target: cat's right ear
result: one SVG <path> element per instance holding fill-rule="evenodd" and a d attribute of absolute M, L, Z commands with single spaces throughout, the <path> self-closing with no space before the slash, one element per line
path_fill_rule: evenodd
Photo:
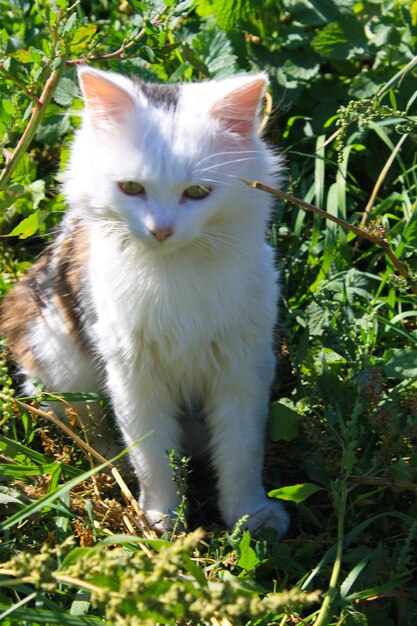
<path fill-rule="evenodd" d="M 93 126 L 101 130 L 107 130 L 113 126 L 123 123 L 135 107 L 135 102 L 126 89 L 112 80 L 111 74 L 90 68 L 82 65 L 78 70 L 79 81 L 86 107 L 86 111 L 93 124 Z"/>

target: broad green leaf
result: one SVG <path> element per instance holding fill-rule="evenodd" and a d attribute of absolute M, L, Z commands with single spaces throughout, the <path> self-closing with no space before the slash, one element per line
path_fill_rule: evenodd
<path fill-rule="evenodd" d="M 9 121 L 15 110 L 15 107 L 13 103 L 6 99 L 2 98 L 0 102 L 0 120 L 5 123 L 7 124 Z"/>
<path fill-rule="evenodd" d="M 417 378 L 417 349 L 407 348 L 395 348 L 390 351 L 390 355 L 383 369 L 387 377 L 397 379 L 411 378 L 413 379 Z"/>
<path fill-rule="evenodd" d="M 269 420 L 269 436 L 273 441 L 277 441 L 281 440 L 290 441 L 298 436 L 300 426 L 304 418 L 303 416 L 281 402 L 277 402 L 273 404 Z"/>
<path fill-rule="evenodd" d="M 225 31 L 229 31 L 233 28 L 240 22 L 248 17 L 253 9 L 251 5 L 251 0 L 203 0 L 198 3 L 200 14 L 207 15 L 214 15 L 219 28 Z"/>
<path fill-rule="evenodd" d="M 74 34 L 70 45 L 72 53 L 77 54 L 83 53 L 91 40 L 94 36 L 97 30 L 97 26 L 92 24 L 88 24 L 79 27 Z"/>
<path fill-rule="evenodd" d="M 315 493 L 324 489 L 318 486 L 311 483 L 304 483 L 280 488 L 268 492 L 268 496 L 271 497 L 293 502 L 298 503 L 296 504 L 303 502 Z"/>
<path fill-rule="evenodd" d="M 334 60 L 347 60 L 361 58 L 365 55 L 367 47 L 367 39 L 363 27 L 355 18 L 349 19 L 345 18 L 340 23 L 332 22 L 318 32 L 312 43 L 312 48 L 322 56 Z"/>
<path fill-rule="evenodd" d="M 205 75 L 218 78 L 233 74 L 236 70 L 236 58 L 230 40 L 226 34 L 217 28 L 210 28 L 199 33 L 192 43 L 193 47 L 199 55 L 204 61 L 204 67 L 202 70 Z"/>
<path fill-rule="evenodd" d="M 25 218 L 8 234 L 5 236 L 10 237 L 17 236 L 21 239 L 25 239 L 31 236 L 36 233 L 39 227 L 39 218 L 37 213 L 32 213 L 29 217 Z"/>
<path fill-rule="evenodd" d="M 72 103 L 75 98 L 79 96 L 79 89 L 77 83 L 73 80 L 67 77 L 63 77 L 59 82 L 54 93 L 53 100 L 58 104 L 62 106 L 69 107 Z"/>
<path fill-rule="evenodd" d="M 43 53 L 31 47 L 27 50 L 19 50 L 11 54 L 11 56 L 21 63 L 25 64 L 32 63 L 39 63 L 42 61 Z"/>
<path fill-rule="evenodd" d="M 36 133 L 36 137 L 38 141 L 44 144 L 52 145 L 58 142 L 68 131 L 70 127 L 70 119 L 69 115 L 65 115 L 59 107 L 55 106 L 54 109 L 50 107 L 48 114 L 44 119 L 42 123 L 38 128 Z"/>

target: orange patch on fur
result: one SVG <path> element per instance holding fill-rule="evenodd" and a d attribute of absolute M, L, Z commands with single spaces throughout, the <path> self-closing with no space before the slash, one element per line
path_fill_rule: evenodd
<path fill-rule="evenodd" d="M 31 330 L 35 321 L 43 315 L 42 309 L 54 300 L 63 313 L 63 323 L 67 324 L 68 330 L 83 342 L 81 332 L 81 315 L 79 307 L 79 297 L 84 270 L 88 254 L 88 230 L 75 223 L 72 232 L 60 243 L 55 244 L 55 249 L 49 250 L 32 266 L 27 275 L 14 286 L 4 299 L 0 311 L 0 334 L 6 338 L 8 347 L 17 360 L 35 377 L 39 370 L 39 364 L 31 346 Z"/>

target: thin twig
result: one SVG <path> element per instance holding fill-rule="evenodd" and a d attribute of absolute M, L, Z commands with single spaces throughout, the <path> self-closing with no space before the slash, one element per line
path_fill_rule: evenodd
<path fill-rule="evenodd" d="M 103 593 L 103 588 L 97 586 L 93 584 L 71 576 L 61 573 L 57 572 L 53 572 L 52 575 L 57 581 L 62 582 L 73 585 L 101 594 Z"/>
<path fill-rule="evenodd" d="M 393 150 L 386 162 L 379 175 L 372 192 L 363 214 L 360 224 L 361 227 L 365 226 L 368 220 L 369 220 L 370 214 L 380 188 L 389 170 L 401 147 L 408 135 L 409 134 L 404 134 L 401 138 Z"/>
<path fill-rule="evenodd" d="M 380 477 L 370 476 L 348 476 L 347 479 L 350 483 L 384 487 L 388 487 L 403 488 L 401 489 L 417 492 L 417 484 L 411 482 L 398 479 L 393 479 Z"/>
<path fill-rule="evenodd" d="M 342 227 L 353 232 L 357 235 L 366 239 L 382 248 L 398 272 L 406 281 L 410 281 L 410 275 L 405 265 L 402 263 L 391 249 L 387 240 L 383 235 L 375 235 L 340 218 L 334 215 L 330 214 L 314 205 L 286 193 L 282 191 L 264 184 L 257 181 L 250 181 L 240 177 L 235 177 L 251 187 L 261 190 L 299 206 L 337 224 Z M 410 285 L 410 288 L 416 296 L 417 294 L 417 287 Z"/>

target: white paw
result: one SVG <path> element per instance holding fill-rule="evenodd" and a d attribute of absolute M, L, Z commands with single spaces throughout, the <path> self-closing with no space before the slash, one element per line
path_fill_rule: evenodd
<path fill-rule="evenodd" d="M 283 506 L 278 502 L 268 500 L 261 509 L 251 514 L 245 525 L 251 532 L 255 533 L 263 527 L 270 527 L 277 531 L 280 536 L 286 535 L 289 525 L 289 517 Z"/>
<path fill-rule="evenodd" d="M 154 509 L 145 510 L 145 515 L 148 523 L 151 528 L 156 531 L 161 532 L 168 530 L 172 530 L 174 522 L 170 515 Z"/>
<path fill-rule="evenodd" d="M 175 528 L 177 533 L 178 532 L 182 531 L 184 527 L 182 523 L 177 521 L 176 516 L 172 516 L 167 513 L 163 513 L 157 510 L 151 509 L 152 510 L 147 509 L 149 510 L 145 510 L 145 515 L 150 528 L 159 534 L 167 531 L 171 531 Z"/>

